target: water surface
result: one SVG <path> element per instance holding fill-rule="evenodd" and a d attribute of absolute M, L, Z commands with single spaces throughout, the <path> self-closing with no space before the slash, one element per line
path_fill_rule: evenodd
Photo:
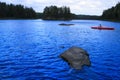
<path fill-rule="evenodd" d="M 110 22 L 106 21 L 88 20 L 84 20 L 62 21 L 54 21 L 32 20 L 0 20 L 0 79 L 7 80 L 60 80 L 81 80 L 79 79 L 86 80 L 119 80 L 120 78 L 120 51 L 119 53 L 120 47 L 120 23 Z M 86 67 L 86 66 L 81 70 L 77 70 L 73 69 L 64 61 L 59 57 L 60 54 L 72 46 L 76 46 L 81 47 L 87 51 L 89 53 L 91 62 L 92 63 L 91 67 Z M 91 26 L 95 26 L 101 24 L 105 26 L 113 27 L 116 29 L 114 30 L 97 30 L 91 29 Z M 65 23 L 76 24 L 72 26 L 63 26 L 57 25 L 61 23 Z"/>

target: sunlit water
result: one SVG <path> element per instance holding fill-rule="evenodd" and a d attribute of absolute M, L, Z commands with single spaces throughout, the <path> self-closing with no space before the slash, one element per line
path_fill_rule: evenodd
<path fill-rule="evenodd" d="M 84 20 L 62 21 L 52 21 L 32 20 L 0 20 L 0 80 L 81 80 L 79 79 L 86 80 L 119 80 L 120 78 L 120 23 L 92 20 Z M 91 67 L 86 67 L 86 66 L 81 70 L 77 70 L 73 69 L 64 61 L 59 57 L 59 55 L 72 46 L 76 46 L 80 47 L 84 49 L 89 53 L 91 62 L 92 63 Z M 114 30 L 97 30 L 91 29 L 91 26 L 96 26 L 98 25 L 101 24 L 105 26 L 113 27 L 116 29 Z M 70 26 L 63 26 L 57 25 L 61 23 L 71 23 L 76 25 Z"/>

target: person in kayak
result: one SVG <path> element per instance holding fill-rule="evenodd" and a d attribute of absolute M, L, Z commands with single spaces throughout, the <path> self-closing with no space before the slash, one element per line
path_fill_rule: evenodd
<path fill-rule="evenodd" d="M 101 28 L 102 27 L 101 23 L 99 27 Z"/>

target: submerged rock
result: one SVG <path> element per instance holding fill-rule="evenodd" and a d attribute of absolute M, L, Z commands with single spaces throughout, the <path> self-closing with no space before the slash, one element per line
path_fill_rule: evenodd
<path fill-rule="evenodd" d="M 60 46 L 60 48 L 66 48 L 64 46 Z"/>
<path fill-rule="evenodd" d="M 75 24 L 68 24 L 62 23 L 58 25 L 65 26 L 70 26 Z"/>
<path fill-rule="evenodd" d="M 89 66 L 91 65 L 88 53 L 84 50 L 82 48 L 76 47 L 71 47 L 71 48 L 67 50 L 59 56 L 62 58 L 70 64 L 70 66 L 76 69 L 82 69 L 82 66 L 86 65 Z"/>

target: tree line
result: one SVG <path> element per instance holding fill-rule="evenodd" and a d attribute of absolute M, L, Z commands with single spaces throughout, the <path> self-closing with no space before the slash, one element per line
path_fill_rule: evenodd
<path fill-rule="evenodd" d="M 19 4 L 20 5 L 8 4 L 4 3 L 6 2 L 0 2 L 0 18 L 7 19 L 26 19 L 30 18 L 28 19 L 37 18 L 47 19 L 58 20 L 64 20 L 79 19 L 100 19 L 115 20 L 120 20 L 120 2 L 118 3 L 113 7 L 103 11 L 103 12 L 102 16 L 94 16 L 84 15 L 80 15 L 72 14 L 69 7 L 63 6 L 64 7 L 50 6 L 46 6 L 43 11 L 43 13 L 39 13 L 35 12 L 35 11 L 32 7 L 30 8 L 24 6 Z"/>
<path fill-rule="evenodd" d="M 101 17 L 104 19 L 111 19 L 116 20 L 120 20 L 120 2 L 116 4 L 116 6 L 103 11 L 103 13 Z"/>
<path fill-rule="evenodd" d="M 0 2 L 0 18 L 36 18 L 36 13 L 33 9 L 33 8 L 24 7 L 23 5 L 17 5 L 11 4 L 7 4 L 4 2 Z"/>
<path fill-rule="evenodd" d="M 3 19 L 28 19 L 37 18 L 48 19 L 52 19 L 56 20 L 57 19 L 68 20 L 72 18 L 71 15 L 72 17 L 70 10 L 70 8 L 65 6 L 61 7 L 53 6 L 45 7 L 43 13 L 39 13 L 35 12 L 35 11 L 32 7 L 30 8 L 24 6 L 19 4 L 20 5 L 8 4 L 4 3 L 6 2 L 0 2 L 0 18 Z"/>
<path fill-rule="evenodd" d="M 70 8 L 65 6 L 61 7 L 53 6 L 48 6 L 50 7 L 45 7 L 43 13 L 43 19 L 54 19 L 52 20 L 56 19 L 54 20 L 58 19 L 67 20 L 71 19 L 71 13 Z"/>

